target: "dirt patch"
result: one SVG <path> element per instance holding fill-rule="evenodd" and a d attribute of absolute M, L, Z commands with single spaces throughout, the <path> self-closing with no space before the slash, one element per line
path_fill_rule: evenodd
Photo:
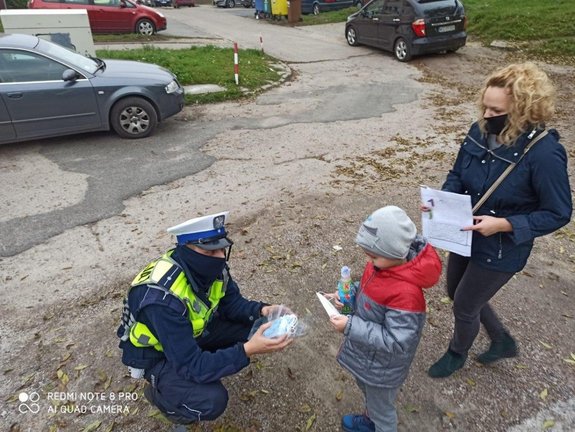
<path fill-rule="evenodd" d="M 307 324 L 310 332 L 281 355 L 256 357 L 248 368 L 225 381 L 231 394 L 228 409 L 220 420 L 189 428 L 193 431 L 236 432 L 277 431 L 338 431 L 342 413 L 361 411 L 363 402 L 352 378 L 334 361 L 342 337 L 333 332 L 314 294 L 316 290 L 334 290 L 341 265 L 349 265 L 358 279 L 365 261 L 353 242 L 357 226 L 370 211 L 390 202 L 402 206 L 416 222 L 419 217 L 413 191 L 420 183 L 439 186 L 452 162 L 460 140 L 475 116 L 471 100 L 486 74 L 513 59 L 512 55 L 470 45 L 456 55 L 425 57 L 414 62 L 421 73 L 419 80 L 427 86 L 421 104 L 435 113 L 426 130 L 416 134 L 407 128 L 376 150 L 332 163 L 329 183 L 298 196 L 286 192 L 259 212 L 235 221 L 231 228 L 235 244 L 232 259 L 232 272 L 247 297 L 288 304 Z M 488 368 L 470 360 L 462 371 L 445 380 L 431 380 L 424 371 L 444 352 L 452 331 L 451 306 L 444 296 L 444 280 L 427 294 L 429 312 L 424 334 L 410 374 L 397 400 L 401 431 L 505 431 L 514 426 L 523 431 L 574 431 L 575 366 L 565 361 L 575 350 L 573 336 L 575 329 L 575 229 L 573 222 L 557 233 L 538 240 L 529 264 L 494 300 L 495 308 L 520 343 L 520 356 Z M 2 322 L 3 348 L 2 372 L 5 406 L 0 419 L 9 431 L 134 431 L 171 430 L 171 426 L 142 398 L 143 382 L 131 380 L 121 365 L 114 333 L 126 287 L 136 270 L 125 270 L 125 280 L 115 280 L 99 292 L 78 292 L 76 298 L 46 309 L 30 308 L 33 314 Z M 542 65 L 551 75 L 559 90 L 558 115 L 555 124 L 571 157 L 575 156 L 575 108 L 569 96 L 574 94 L 573 67 Z M 63 400 L 40 401 L 42 409 L 38 414 L 19 415 L 12 407 L 19 406 L 18 393 L 32 389 L 44 395 L 64 393 Z M 482 333 L 474 345 L 471 357 L 485 349 L 488 342 Z M 70 393 L 93 392 L 91 401 L 71 400 Z M 110 400 L 110 395 L 133 394 L 132 400 Z M 93 267 L 94 277 L 107 277 L 96 261 Z M 50 281 L 74 290 L 74 281 Z M 138 260 L 137 251 L 124 268 L 132 269 Z M 116 413 L 97 413 L 97 409 L 117 409 Z M 168 244 L 159 241 L 152 247 L 159 250 Z M 17 333 L 18 343 L 5 340 Z M 332 161 L 318 158 L 322 167 Z"/>

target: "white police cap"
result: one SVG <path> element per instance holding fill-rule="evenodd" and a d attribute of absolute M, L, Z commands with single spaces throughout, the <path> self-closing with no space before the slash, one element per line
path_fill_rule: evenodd
<path fill-rule="evenodd" d="M 176 235 L 178 244 L 182 245 L 190 243 L 206 250 L 213 250 L 226 248 L 232 245 L 232 242 L 226 238 L 227 234 L 225 227 L 225 222 L 229 212 L 219 213 L 195 218 L 175 226 L 167 229 L 169 233 Z"/>

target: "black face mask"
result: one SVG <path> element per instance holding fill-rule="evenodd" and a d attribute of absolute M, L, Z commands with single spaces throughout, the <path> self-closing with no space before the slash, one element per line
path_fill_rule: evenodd
<path fill-rule="evenodd" d="M 183 245 L 178 245 L 176 248 L 176 252 L 181 259 L 184 266 L 186 266 L 191 275 L 202 289 L 207 290 L 216 279 L 222 274 L 226 264 L 226 259 L 223 258 L 207 256 L 197 252 Z"/>
<path fill-rule="evenodd" d="M 498 135 L 502 132 L 505 127 L 507 123 L 508 115 L 504 114 L 502 115 L 485 118 L 484 119 L 486 122 L 486 128 L 488 133 L 491 134 Z"/>

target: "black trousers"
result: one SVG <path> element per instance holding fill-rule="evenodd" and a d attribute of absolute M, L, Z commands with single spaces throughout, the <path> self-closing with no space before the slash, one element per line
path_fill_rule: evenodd
<path fill-rule="evenodd" d="M 203 384 L 183 380 L 169 361 L 163 359 L 145 373 L 145 378 L 151 385 L 150 395 L 153 403 L 168 419 L 175 423 L 184 424 L 194 423 L 203 420 L 213 420 L 220 416 L 225 411 L 228 401 L 228 391 L 220 381 Z M 229 347 L 239 342 L 246 342 L 251 328 L 251 324 L 235 323 L 214 318 L 208 326 L 207 330 L 197 341 L 203 350 L 214 352 L 218 349 Z"/>
<path fill-rule="evenodd" d="M 510 279 L 515 274 L 511 272 L 498 272 L 485 269 L 470 261 L 470 259 L 450 252 L 447 268 L 447 290 L 449 297 L 453 300 L 454 332 L 450 345 L 450 350 L 463 355 L 467 354 L 479 332 L 481 323 L 492 340 L 498 340 L 507 331 L 488 302 Z"/>

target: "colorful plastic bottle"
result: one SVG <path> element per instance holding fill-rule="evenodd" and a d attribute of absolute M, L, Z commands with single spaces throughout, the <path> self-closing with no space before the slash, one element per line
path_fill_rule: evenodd
<path fill-rule="evenodd" d="M 341 278 L 338 284 L 338 291 L 340 302 L 344 305 L 341 311 L 342 314 L 351 314 L 353 311 L 353 306 L 355 298 L 355 286 L 351 279 L 351 271 L 349 267 L 343 266 L 341 269 Z"/>

